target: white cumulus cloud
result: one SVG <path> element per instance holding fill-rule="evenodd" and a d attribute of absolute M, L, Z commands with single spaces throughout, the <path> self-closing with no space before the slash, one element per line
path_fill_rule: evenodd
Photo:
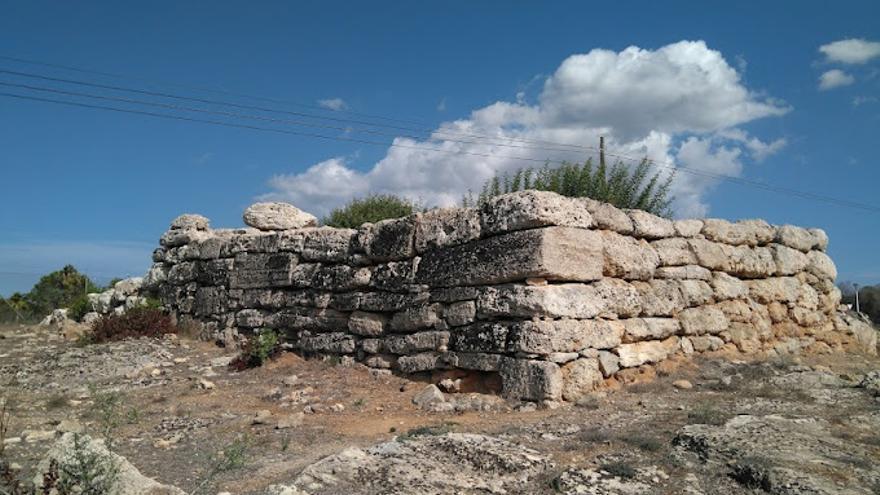
<path fill-rule="evenodd" d="M 600 135 L 605 137 L 608 150 L 637 158 L 647 156 L 656 161 L 684 165 L 696 171 L 739 175 L 745 159 L 758 161 L 783 148 L 785 139 L 762 140 L 739 127 L 760 118 L 780 116 L 791 110 L 785 103 L 763 96 L 745 86 L 739 74 L 718 51 L 708 48 L 703 41 L 683 41 L 652 50 L 632 46 L 619 52 L 600 49 L 568 57 L 546 80 L 534 103 L 522 98 L 496 102 L 471 112 L 467 117 L 443 123 L 425 140 L 396 137 L 383 158 L 370 167 L 355 169 L 347 158 L 336 157 L 308 167 L 304 172 L 276 176 L 269 181 L 270 190 L 263 198 L 286 200 L 320 216 L 352 198 L 369 192 L 401 194 L 429 206 L 457 204 L 468 190 L 478 191 L 486 180 L 501 172 L 511 172 L 525 166 L 541 166 L 545 161 L 582 160 L 595 154 L 591 151 L 551 143 L 596 147 Z M 677 215 L 705 215 L 709 207 L 705 195 L 719 179 L 680 171 L 672 185 Z M 673 167 L 657 167 L 666 174 Z"/>
<path fill-rule="evenodd" d="M 875 58 L 880 57 L 880 42 L 852 38 L 837 41 L 820 46 L 819 51 L 825 55 L 827 61 L 848 64 L 863 64 Z"/>
<path fill-rule="evenodd" d="M 853 84 L 855 80 L 853 76 L 839 69 L 832 69 L 821 74 L 819 78 L 819 89 L 824 91 Z"/>
<path fill-rule="evenodd" d="M 324 99 L 318 100 L 318 103 L 321 107 L 336 111 L 346 110 L 348 107 L 347 103 L 341 98 L 333 98 L 329 99 Z"/>

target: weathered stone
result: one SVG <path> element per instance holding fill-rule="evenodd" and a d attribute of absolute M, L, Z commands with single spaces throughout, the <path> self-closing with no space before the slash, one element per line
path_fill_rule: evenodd
<path fill-rule="evenodd" d="M 523 321 L 510 325 L 507 344 L 508 351 L 542 355 L 546 355 L 556 352 L 578 352 L 586 348 L 603 349 L 612 349 L 621 343 L 624 332 L 624 325 L 618 321 L 610 320 L 586 320 L 560 319 L 558 320 L 545 320 Z"/>
<path fill-rule="evenodd" d="M 454 327 L 468 324 L 473 322 L 476 317 L 476 303 L 473 301 L 461 301 L 450 304 L 443 311 L 443 316 L 447 324 Z"/>
<path fill-rule="evenodd" d="M 634 236 L 647 239 L 660 239 L 675 236 L 675 230 L 672 221 L 641 210 L 626 210 L 627 213 L 633 222 L 634 228 Z"/>
<path fill-rule="evenodd" d="M 450 338 L 449 332 L 443 331 L 429 331 L 403 335 L 396 335 L 390 336 L 385 339 L 385 348 L 388 352 L 396 354 L 410 354 L 419 351 L 433 351 L 446 352 Z"/>
<path fill-rule="evenodd" d="M 430 302 L 437 302 L 452 303 L 455 302 L 469 300 L 475 300 L 478 296 L 481 289 L 477 287 L 451 287 L 447 288 L 432 289 L 430 292 Z"/>
<path fill-rule="evenodd" d="M 703 239 L 697 238 L 687 240 L 692 251 L 696 257 L 697 264 L 714 271 L 728 271 L 729 265 L 727 254 L 723 249 L 724 245 Z"/>
<path fill-rule="evenodd" d="M 444 359 L 442 354 L 433 352 L 427 352 L 408 356 L 400 356 L 397 361 L 397 366 L 400 371 L 406 373 L 413 373 L 437 369 L 441 369 L 448 366 Z"/>
<path fill-rule="evenodd" d="M 635 239 L 610 231 L 601 231 L 603 245 L 604 261 L 603 274 L 608 277 L 622 278 L 628 280 L 647 280 L 653 277 L 655 270 L 660 262 L 658 255 L 648 242 L 643 239 Z"/>
<path fill-rule="evenodd" d="M 635 343 L 623 344 L 615 349 L 620 359 L 619 365 L 623 368 L 633 367 L 648 363 L 655 363 L 664 360 L 679 348 L 679 342 L 678 337 L 673 336 L 661 341 L 657 340 L 651 341 L 646 341 Z"/>
<path fill-rule="evenodd" d="M 641 295 L 634 285 L 622 280 L 611 278 L 604 278 L 591 285 L 595 292 L 594 298 L 600 309 L 599 310 L 598 316 L 605 318 L 621 318 L 637 316 L 642 312 L 642 299 Z"/>
<path fill-rule="evenodd" d="M 417 293 L 408 293 L 404 294 L 381 292 L 365 292 L 360 294 L 359 299 L 359 309 L 366 311 L 375 311 L 384 312 L 401 311 L 409 308 L 413 308 L 427 302 L 429 298 L 429 294 L 425 292 Z"/>
<path fill-rule="evenodd" d="M 246 225 L 265 231 L 274 230 L 281 230 L 296 229 L 317 226 L 318 222 L 316 217 L 308 213 L 302 211 L 290 204 L 281 202 L 265 202 L 263 203 L 256 203 L 248 207 L 243 214 L 243 220 Z"/>
<path fill-rule="evenodd" d="M 685 301 L 681 291 L 681 281 L 677 280 L 658 280 L 656 279 L 649 282 L 632 282 L 633 286 L 639 291 L 641 297 L 642 307 L 642 315 L 647 316 L 671 316 L 686 307 Z"/>
<path fill-rule="evenodd" d="M 654 277 L 660 279 L 685 279 L 709 281 L 712 279 L 712 272 L 698 265 L 686 265 L 682 266 L 666 266 L 657 268 Z"/>
<path fill-rule="evenodd" d="M 374 354 L 378 354 L 384 352 L 384 340 L 376 338 L 365 338 L 360 341 L 361 348 L 365 353 Z"/>
<path fill-rule="evenodd" d="M 378 336 L 384 333 L 388 320 L 387 316 L 381 314 L 362 312 L 364 311 L 355 311 L 350 316 L 348 322 L 348 330 L 355 334 L 366 336 Z"/>
<path fill-rule="evenodd" d="M 409 332 L 424 329 L 432 328 L 440 324 L 442 320 L 438 314 L 442 307 L 438 304 L 432 304 L 415 307 L 396 313 L 392 318 L 389 325 L 390 330 L 396 332 Z"/>
<path fill-rule="evenodd" d="M 209 219 L 201 215 L 195 214 L 182 214 L 174 219 L 171 224 L 170 228 L 174 230 L 208 230 L 209 226 Z"/>
<path fill-rule="evenodd" d="M 837 270 L 834 263 L 824 252 L 818 251 L 811 251 L 807 254 L 808 264 L 806 268 L 809 273 L 810 273 L 821 279 L 834 280 L 837 276 Z"/>
<path fill-rule="evenodd" d="M 614 353 L 607 351 L 598 351 L 597 359 L 601 370 L 604 377 L 609 377 L 616 373 L 620 368 L 620 358 Z"/>
<path fill-rule="evenodd" d="M 698 259 L 691 247 L 689 240 L 682 238 L 669 238 L 652 241 L 651 245 L 657 253 L 660 261 L 660 266 L 673 266 L 694 265 L 698 264 Z"/>
<path fill-rule="evenodd" d="M 343 332 L 348 330 L 348 314 L 330 309 L 316 308 L 293 307 L 282 310 L 271 315 L 267 319 L 267 325 L 294 330 L 306 330 L 322 332 Z"/>
<path fill-rule="evenodd" d="M 235 321 L 237 326 L 248 328 L 257 328 L 263 326 L 265 314 L 263 311 L 255 309 L 244 309 L 236 313 Z"/>
<path fill-rule="evenodd" d="M 417 283 L 443 287 L 462 285 L 487 285 L 536 278 L 565 281 L 588 281 L 601 279 L 604 260 L 600 235 L 596 232 L 580 229 L 561 227 L 545 228 L 514 232 L 477 241 L 461 246 L 454 246 L 425 253 L 418 268 L 416 279 Z"/>
<path fill-rule="evenodd" d="M 330 262 L 338 263 L 347 261 L 353 253 L 353 245 L 357 234 L 357 230 L 326 227 L 303 229 L 301 233 L 303 240 L 300 256 L 307 261 Z"/>
<path fill-rule="evenodd" d="M 379 264 L 373 268 L 370 286 L 377 289 L 393 292 L 410 292 L 415 286 L 415 277 L 420 258 L 417 257 L 411 260 L 395 261 Z"/>
<path fill-rule="evenodd" d="M 466 243 L 479 238 L 481 233 L 480 214 L 476 208 L 444 208 L 430 210 L 416 215 L 415 224 L 415 234 L 414 245 L 417 253 L 423 253 L 429 250 Z"/>
<path fill-rule="evenodd" d="M 696 219 L 686 219 L 682 220 L 677 220 L 673 222 L 673 225 L 677 236 L 688 238 L 699 235 L 703 227 L 703 221 Z"/>
<path fill-rule="evenodd" d="M 773 244 L 770 246 L 773 258 L 776 265 L 776 274 L 780 276 L 793 275 L 803 271 L 807 266 L 809 262 L 807 255 L 799 251 L 780 244 Z"/>
<path fill-rule="evenodd" d="M 687 335 L 717 334 L 727 329 L 729 325 L 729 320 L 722 310 L 714 306 L 705 306 L 701 307 L 685 309 L 676 316 L 679 321 L 683 332 Z"/>
<path fill-rule="evenodd" d="M 736 246 L 742 245 L 755 246 L 768 243 L 773 240 L 775 233 L 774 228 L 762 220 L 745 220 L 734 223 L 718 219 L 705 219 L 702 231 L 705 238 L 714 241 Z"/>
<path fill-rule="evenodd" d="M 462 369 L 484 371 L 499 371 L 503 356 L 499 354 L 478 353 L 456 352 L 450 354 L 449 359 L 450 365 Z"/>
<path fill-rule="evenodd" d="M 809 252 L 816 244 L 818 239 L 814 237 L 811 232 L 803 228 L 790 225 L 784 225 L 777 228 L 775 242 L 782 244 L 805 253 Z"/>
<path fill-rule="evenodd" d="M 309 352 L 323 352 L 335 354 L 351 354 L 355 352 L 357 345 L 356 339 L 350 335 L 343 332 L 336 332 L 313 334 L 305 332 L 299 337 L 299 345 L 302 350 Z"/>
<path fill-rule="evenodd" d="M 396 261 L 411 258 L 415 255 L 414 243 L 415 231 L 415 216 L 410 216 L 401 218 L 383 220 L 373 224 L 362 226 L 359 234 L 361 243 L 370 259 L 374 261 Z"/>
<path fill-rule="evenodd" d="M 727 272 L 733 275 L 746 278 L 761 278 L 771 276 L 776 273 L 776 265 L 771 250 L 766 247 L 730 246 L 721 244 L 722 250 L 725 254 L 727 259 Z"/>
<path fill-rule="evenodd" d="M 279 233 L 274 231 L 266 232 L 252 229 L 247 232 L 223 240 L 220 251 L 220 257 L 228 257 L 243 253 L 251 254 L 266 253 L 275 253 L 279 251 Z"/>
<path fill-rule="evenodd" d="M 616 232 L 620 234 L 631 235 L 634 229 L 632 221 L 625 212 L 610 204 L 583 197 L 585 198 L 578 198 L 586 207 L 590 213 L 597 228 Z"/>
<path fill-rule="evenodd" d="M 801 284 L 796 277 L 774 277 L 772 278 L 751 280 L 745 281 L 749 288 L 750 297 L 762 304 L 768 304 L 772 302 L 793 302 L 797 300 L 799 288 Z"/>
<path fill-rule="evenodd" d="M 446 400 L 444 395 L 436 385 L 431 384 L 427 386 L 415 395 L 412 400 L 413 404 L 423 409 L 427 409 L 435 404 Z"/>
<path fill-rule="evenodd" d="M 173 265 L 168 273 L 167 280 L 174 285 L 183 285 L 195 281 L 198 275 L 198 268 L 196 262 L 184 262 Z"/>
<path fill-rule="evenodd" d="M 825 252 L 827 249 L 829 240 L 827 234 L 824 230 L 817 228 L 812 228 L 808 230 L 813 236 L 815 242 L 813 248 Z"/>
<path fill-rule="evenodd" d="M 310 281 L 306 286 L 324 290 L 348 291 L 366 287 L 371 283 L 372 272 L 368 267 L 353 267 L 346 265 L 318 265 L 313 272 Z"/>
<path fill-rule="evenodd" d="M 543 286 L 507 285 L 485 288 L 477 299 L 476 308 L 478 317 L 483 319 L 501 317 L 553 317 L 592 318 L 596 316 L 604 309 L 604 305 L 596 296 L 596 290 L 591 286 L 580 284 L 554 284 Z"/>
<path fill-rule="evenodd" d="M 252 288 L 285 287 L 294 285 L 294 270 L 298 262 L 296 256 L 288 253 L 264 254 L 238 253 L 235 257 L 233 269 L 229 276 L 230 287 L 243 289 Z"/>
<path fill-rule="evenodd" d="M 489 352 L 501 353 L 506 351 L 508 335 L 511 327 L 517 324 L 513 322 L 483 322 L 454 328 L 451 335 L 450 348 L 455 351 L 464 352 L 476 352 L 478 353 Z"/>
<path fill-rule="evenodd" d="M 502 394 L 508 398 L 536 401 L 547 400 L 557 400 L 561 398 L 562 390 L 562 374 L 558 365 L 549 362 L 510 358 L 504 358 L 501 363 L 500 372 L 502 379 Z"/>
<path fill-rule="evenodd" d="M 582 358 L 570 362 L 561 367 L 562 379 L 563 384 L 562 389 L 562 396 L 564 400 L 576 402 L 584 397 L 594 390 L 598 384 L 603 381 L 603 376 L 597 359 L 588 359 Z"/>
<path fill-rule="evenodd" d="M 748 286 L 742 281 L 723 272 L 714 272 L 712 275 L 711 285 L 714 291 L 714 296 L 717 300 L 721 300 L 741 298 L 748 296 L 749 292 Z"/>
<path fill-rule="evenodd" d="M 528 190 L 495 196 L 481 206 L 481 223 L 483 236 L 539 227 L 554 226 L 589 228 L 593 225 L 592 217 L 583 202 L 547 191 Z"/>
<path fill-rule="evenodd" d="M 679 289 L 682 295 L 683 301 L 686 307 L 700 306 L 712 301 L 713 297 L 713 292 L 709 284 L 701 280 L 686 280 L 678 280 Z"/>
<path fill-rule="evenodd" d="M 695 352 L 704 352 L 717 350 L 723 346 L 724 342 L 721 338 L 713 335 L 707 335 L 703 336 L 691 336 L 689 339 Z"/>
<path fill-rule="evenodd" d="M 670 336 L 678 334 L 681 329 L 681 325 L 678 320 L 671 318 L 652 318 L 634 318 L 622 320 L 625 330 L 623 341 L 628 343 L 646 340 L 655 340 L 664 339 Z"/>

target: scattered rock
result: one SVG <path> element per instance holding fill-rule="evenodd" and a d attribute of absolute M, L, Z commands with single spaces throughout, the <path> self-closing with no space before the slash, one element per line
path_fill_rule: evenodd
<path fill-rule="evenodd" d="M 687 380 L 682 379 L 678 380 L 675 380 L 672 384 L 675 388 L 683 390 L 689 390 L 693 388 L 693 384 L 689 381 Z"/>
<path fill-rule="evenodd" d="M 299 426 L 303 424 L 304 418 L 304 413 L 300 412 L 282 416 L 284 417 L 279 418 L 276 424 L 275 429 L 287 429 Z"/>
<path fill-rule="evenodd" d="M 436 386 L 432 384 L 427 386 L 415 395 L 412 400 L 413 404 L 423 409 L 427 409 L 437 404 L 438 403 L 445 402 L 445 397 L 442 391 Z"/>
<path fill-rule="evenodd" d="M 290 204 L 281 202 L 266 202 L 264 203 L 256 203 L 248 207 L 243 214 L 243 220 L 246 225 L 265 231 L 296 229 L 307 227 L 314 227 L 318 225 L 317 217 L 302 211 Z"/>
<path fill-rule="evenodd" d="M 258 410 L 252 419 L 251 424 L 256 425 L 261 425 L 268 424 L 272 417 L 271 411 L 267 410 Z"/>

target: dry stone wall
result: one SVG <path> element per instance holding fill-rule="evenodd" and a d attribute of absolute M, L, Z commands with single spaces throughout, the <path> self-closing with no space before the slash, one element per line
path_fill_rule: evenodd
<path fill-rule="evenodd" d="M 250 208 L 267 216 L 245 220 L 264 229 L 210 229 L 206 217 L 181 215 L 163 236 L 143 285 L 181 318 L 199 321 L 211 337 L 228 340 L 269 327 L 283 333 L 291 346 L 306 354 L 349 356 L 374 368 L 414 373 L 442 370 L 468 370 L 500 377 L 504 396 L 526 400 L 576 400 L 601 384 L 676 355 L 727 349 L 750 354 L 837 350 L 861 340 L 837 313 L 841 295 L 834 284 L 837 269 L 825 252 L 829 240 L 822 230 L 770 225 L 762 220 L 731 222 L 716 219 L 671 221 L 637 210 L 626 211 L 588 199 L 568 198 L 547 192 L 528 191 L 500 196 L 477 208 L 438 209 L 351 229 L 320 227 L 285 228 L 292 223 L 270 217 L 285 208 Z M 298 225 L 314 225 L 308 217 Z"/>

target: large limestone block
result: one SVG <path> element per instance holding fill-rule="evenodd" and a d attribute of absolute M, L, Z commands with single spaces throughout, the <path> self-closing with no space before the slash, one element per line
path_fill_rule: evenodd
<path fill-rule="evenodd" d="M 287 253 L 261 254 L 239 253 L 235 258 L 232 271 L 229 275 L 230 288 L 235 289 L 284 287 L 293 285 L 293 272 L 298 263 L 297 256 Z"/>
<path fill-rule="evenodd" d="M 511 285 L 484 288 L 477 300 L 477 316 L 482 319 L 501 318 L 561 317 L 584 318 L 592 318 L 598 315 L 605 307 L 596 295 L 596 290 L 592 286 L 581 284 L 553 284 L 541 286 L 519 285 Z"/>
<path fill-rule="evenodd" d="M 727 253 L 723 250 L 724 244 L 714 242 L 704 239 L 696 238 L 694 239 L 689 239 L 688 243 L 694 255 L 696 256 L 697 264 L 713 271 L 728 271 L 729 267 L 729 262 Z M 681 263 L 685 265 L 691 263 Z"/>
<path fill-rule="evenodd" d="M 357 232 L 356 230 L 330 227 L 307 228 L 299 231 L 303 238 L 300 256 L 306 261 L 329 262 L 339 263 L 348 261 L 352 254 Z"/>
<path fill-rule="evenodd" d="M 745 281 L 749 288 L 749 293 L 751 298 L 762 304 L 768 304 L 774 302 L 793 302 L 797 300 L 801 283 L 796 277 L 774 277 L 770 278 Z"/>
<path fill-rule="evenodd" d="M 411 215 L 402 218 L 382 220 L 374 224 L 366 224 L 359 230 L 359 241 L 369 258 L 374 261 L 396 261 L 411 258 L 415 255 L 414 241 L 415 235 L 415 216 Z"/>
<path fill-rule="evenodd" d="M 643 364 L 661 362 L 679 349 L 679 337 L 673 336 L 661 341 L 657 340 L 625 344 L 620 345 L 616 350 L 620 360 L 619 365 L 623 368 L 639 366 Z"/>
<path fill-rule="evenodd" d="M 829 239 L 826 232 L 824 230 L 817 228 L 812 228 L 808 230 L 813 236 L 815 243 L 813 248 L 822 251 L 826 251 L 828 245 Z"/>
<path fill-rule="evenodd" d="M 481 220 L 482 232 L 484 236 L 519 230 L 550 226 L 589 228 L 593 225 L 592 217 L 583 202 L 548 191 L 528 190 L 496 196 L 490 199 L 481 207 Z"/>
<path fill-rule="evenodd" d="M 336 332 L 312 334 L 308 332 L 303 332 L 299 339 L 299 346 L 303 351 L 312 352 L 318 352 L 336 354 L 351 354 L 355 352 L 357 345 L 355 337 L 343 332 Z"/>
<path fill-rule="evenodd" d="M 562 374 L 559 366 L 551 362 L 511 358 L 503 358 L 500 369 L 500 373 L 502 380 L 502 393 L 505 397 L 513 399 L 537 401 L 548 400 L 560 400 L 562 393 Z"/>
<path fill-rule="evenodd" d="M 771 276 L 776 273 L 776 263 L 770 249 L 766 247 L 730 246 L 721 244 L 722 250 L 728 258 L 728 265 L 727 272 L 733 275 L 746 278 L 761 278 Z"/>
<path fill-rule="evenodd" d="M 720 308 L 713 306 L 705 306 L 701 307 L 684 309 L 677 316 L 682 328 L 683 332 L 687 335 L 717 334 L 727 329 L 730 323 L 728 318 Z"/>
<path fill-rule="evenodd" d="M 799 251 L 781 244 L 773 244 L 770 246 L 776 266 L 776 274 L 780 276 L 794 275 L 804 270 L 807 266 L 809 262 L 807 255 Z"/>
<path fill-rule="evenodd" d="M 810 251 L 807 255 L 808 262 L 807 271 L 820 279 L 833 280 L 837 278 L 837 270 L 835 265 L 831 258 L 821 251 Z"/>
<path fill-rule="evenodd" d="M 656 279 L 649 282 L 633 282 L 633 286 L 639 291 L 642 302 L 642 310 L 641 314 L 644 316 L 671 316 L 686 307 L 685 299 L 681 291 L 681 285 L 679 280 L 664 280 Z"/>
<path fill-rule="evenodd" d="M 660 266 L 673 266 L 698 265 L 698 259 L 687 239 L 677 238 L 672 238 L 662 239 L 651 242 L 651 246 L 655 249 L 659 257 L 660 262 Z"/>
<path fill-rule="evenodd" d="M 511 322 L 479 322 L 474 324 L 453 328 L 450 342 L 450 349 L 457 352 L 478 353 L 506 353 L 508 337 L 510 330 L 517 323 Z"/>
<path fill-rule="evenodd" d="M 480 214 L 476 208 L 444 208 L 430 210 L 416 215 L 415 224 L 415 249 L 418 254 L 429 250 L 466 243 L 479 238 L 481 233 Z"/>
<path fill-rule="evenodd" d="M 204 231 L 209 229 L 209 219 L 199 214 L 182 214 L 173 220 L 170 227 L 173 230 L 199 230 Z"/>
<path fill-rule="evenodd" d="M 678 280 L 679 289 L 682 295 L 683 300 L 686 307 L 699 306 L 712 301 L 714 294 L 712 288 L 707 282 L 700 280 L 686 280 Z"/>
<path fill-rule="evenodd" d="M 634 236 L 647 239 L 658 239 L 672 237 L 676 235 L 673 223 L 671 220 L 657 216 L 641 210 L 627 210 L 627 213 L 632 221 L 634 226 Z"/>
<path fill-rule="evenodd" d="M 631 235 L 634 230 L 632 221 L 625 212 L 610 204 L 583 197 L 585 198 L 578 198 L 586 207 L 592 216 L 595 226 L 600 229 L 609 230 L 625 235 Z"/>
<path fill-rule="evenodd" d="M 519 322 L 509 326 L 509 331 L 507 335 L 507 349 L 511 352 L 522 352 L 532 354 L 546 355 L 562 352 L 579 352 L 585 349 L 612 349 L 621 343 L 624 332 L 624 324 L 614 320 L 586 320 L 561 319 L 557 320 L 539 320 Z"/>
<path fill-rule="evenodd" d="M 690 238 L 699 235 L 703 227 L 703 221 L 698 219 L 685 219 L 683 220 L 677 220 L 673 222 L 673 225 L 677 236 L 681 237 Z"/>
<path fill-rule="evenodd" d="M 603 274 L 608 277 L 622 278 L 628 280 L 648 280 L 652 278 L 660 260 L 657 253 L 647 241 L 619 234 L 611 231 L 604 230 L 600 232 L 603 241 L 604 263 Z"/>
<path fill-rule="evenodd" d="M 710 281 L 712 278 L 712 271 L 698 265 L 685 265 L 683 266 L 666 266 L 657 268 L 654 277 L 660 279 L 684 279 Z"/>
<path fill-rule="evenodd" d="M 417 306 L 394 314 L 389 323 L 389 329 L 394 332 L 409 332 L 436 327 L 442 323 L 440 316 L 440 312 L 442 308 L 440 304 L 430 304 Z"/>
<path fill-rule="evenodd" d="M 385 339 L 385 349 L 391 353 L 405 355 L 420 351 L 435 351 L 446 352 L 450 339 L 450 333 L 445 331 L 428 331 L 411 334 L 391 336 Z"/>
<path fill-rule="evenodd" d="M 642 298 L 640 293 L 633 284 L 614 278 L 604 278 L 592 284 L 595 294 L 596 301 L 599 302 L 600 309 L 599 316 L 606 318 L 623 318 L 637 316 L 642 312 Z"/>
<path fill-rule="evenodd" d="M 434 287 L 440 287 L 495 284 L 537 278 L 558 281 L 589 281 L 601 279 L 604 262 L 601 237 L 597 232 L 567 227 L 549 227 L 513 232 L 457 246 L 426 252 L 422 258 L 417 271 L 416 282 Z"/>
<path fill-rule="evenodd" d="M 762 220 L 744 220 L 734 223 L 720 219 L 705 219 L 702 233 L 706 239 L 731 245 L 740 245 L 755 246 L 765 244 L 773 240 L 775 236 L 775 229 L 766 222 Z"/>
<path fill-rule="evenodd" d="M 160 245 L 166 248 L 170 248 L 182 246 L 190 243 L 210 237 L 211 233 L 204 231 L 189 229 L 173 229 L 165 232 L 160 238 Z"/>
<path fill-rule="evenodd" d="M 354 267 L 346 265 L 327 265 L 319 264 L 314 271 L 310 280 L 310 286 L 317 289 L 321 289 L 329 291 L 347 291 L 366 287 L 370 284 L 372 273 L 369 267 Z"/>
<path fill-rule="evenodd" d="M 414 373 L 439 369 L 443 369 L 448 367 L 445 353 L 429 352 L 425 352 L 406 356 L 400 356 L 397 360 L 396 365 L 399 370 L 404 373 Z"/>
<path fill-rule="evenodd" d="M 594 390 L 603 380 L 603 375 L 600 369 L 598 358 L 581 358 L 568 363 L 561 368 L 563 385 L 562 388 L 562 396 L 564 400 L 575 402 L 581 399 Z"/>
<path fill-rule="evenodd" d="M 624 341 L 628 343 L 646 340 L 657 340 L 664 339 L 670 336 L 678 334 L 681 329 L 679 321 L 673 318 L 656 318 L 648 317 L 646 318 L 634 318 L 622 320 L 625 328 Z"/>
<path fill-rule="evenodd" d="M 376 336 L 384 334 L 388 321 L 388 317 L 381 314 L 358 311 L 354 311 L 350 316 L 348 322 L 348 327 L 349 331 L 357 335 L 370 336 Z"/>
<path fill-rule="evenodd" d="M 806 253 L 812 249 L 817 244 L 819 239 L 806 229 L 800 227 L 789 225 L 784 225 L 777 228 L 775 241 L 779 243 Z"/>
<path fill-rule="evenodd" d="M 315 216 L 305 212 L 288 203 L 278 202 L 263 202 L 253 204 L 246 209 L 243 215 L 243 220 L 246 225 L 262 230 L 282 230 L 295 229 L 307 227 L 317 226 L 318 222 Z"/>
<path fill-rule="evenodd" d="M 247 231 L 233 236 L 223 237 L 224 241 L 220 249 L 220 256 L 225 257 L 230 257 L 242 253 L 274 253 L 279 251 L 279 233 L 274 231 L 269 231 L 265 232 L 253 229 Z"/>
<path fill-rule="evenodd" d="M 714 296 L 716 300 L 721 300 L 743 298 L 747 297 L 749 293 L 749 289 L 745 282 L 735 277 L 729 275 L 723 272 L 713 272 L 710 284 L 714 292 Z"/>

